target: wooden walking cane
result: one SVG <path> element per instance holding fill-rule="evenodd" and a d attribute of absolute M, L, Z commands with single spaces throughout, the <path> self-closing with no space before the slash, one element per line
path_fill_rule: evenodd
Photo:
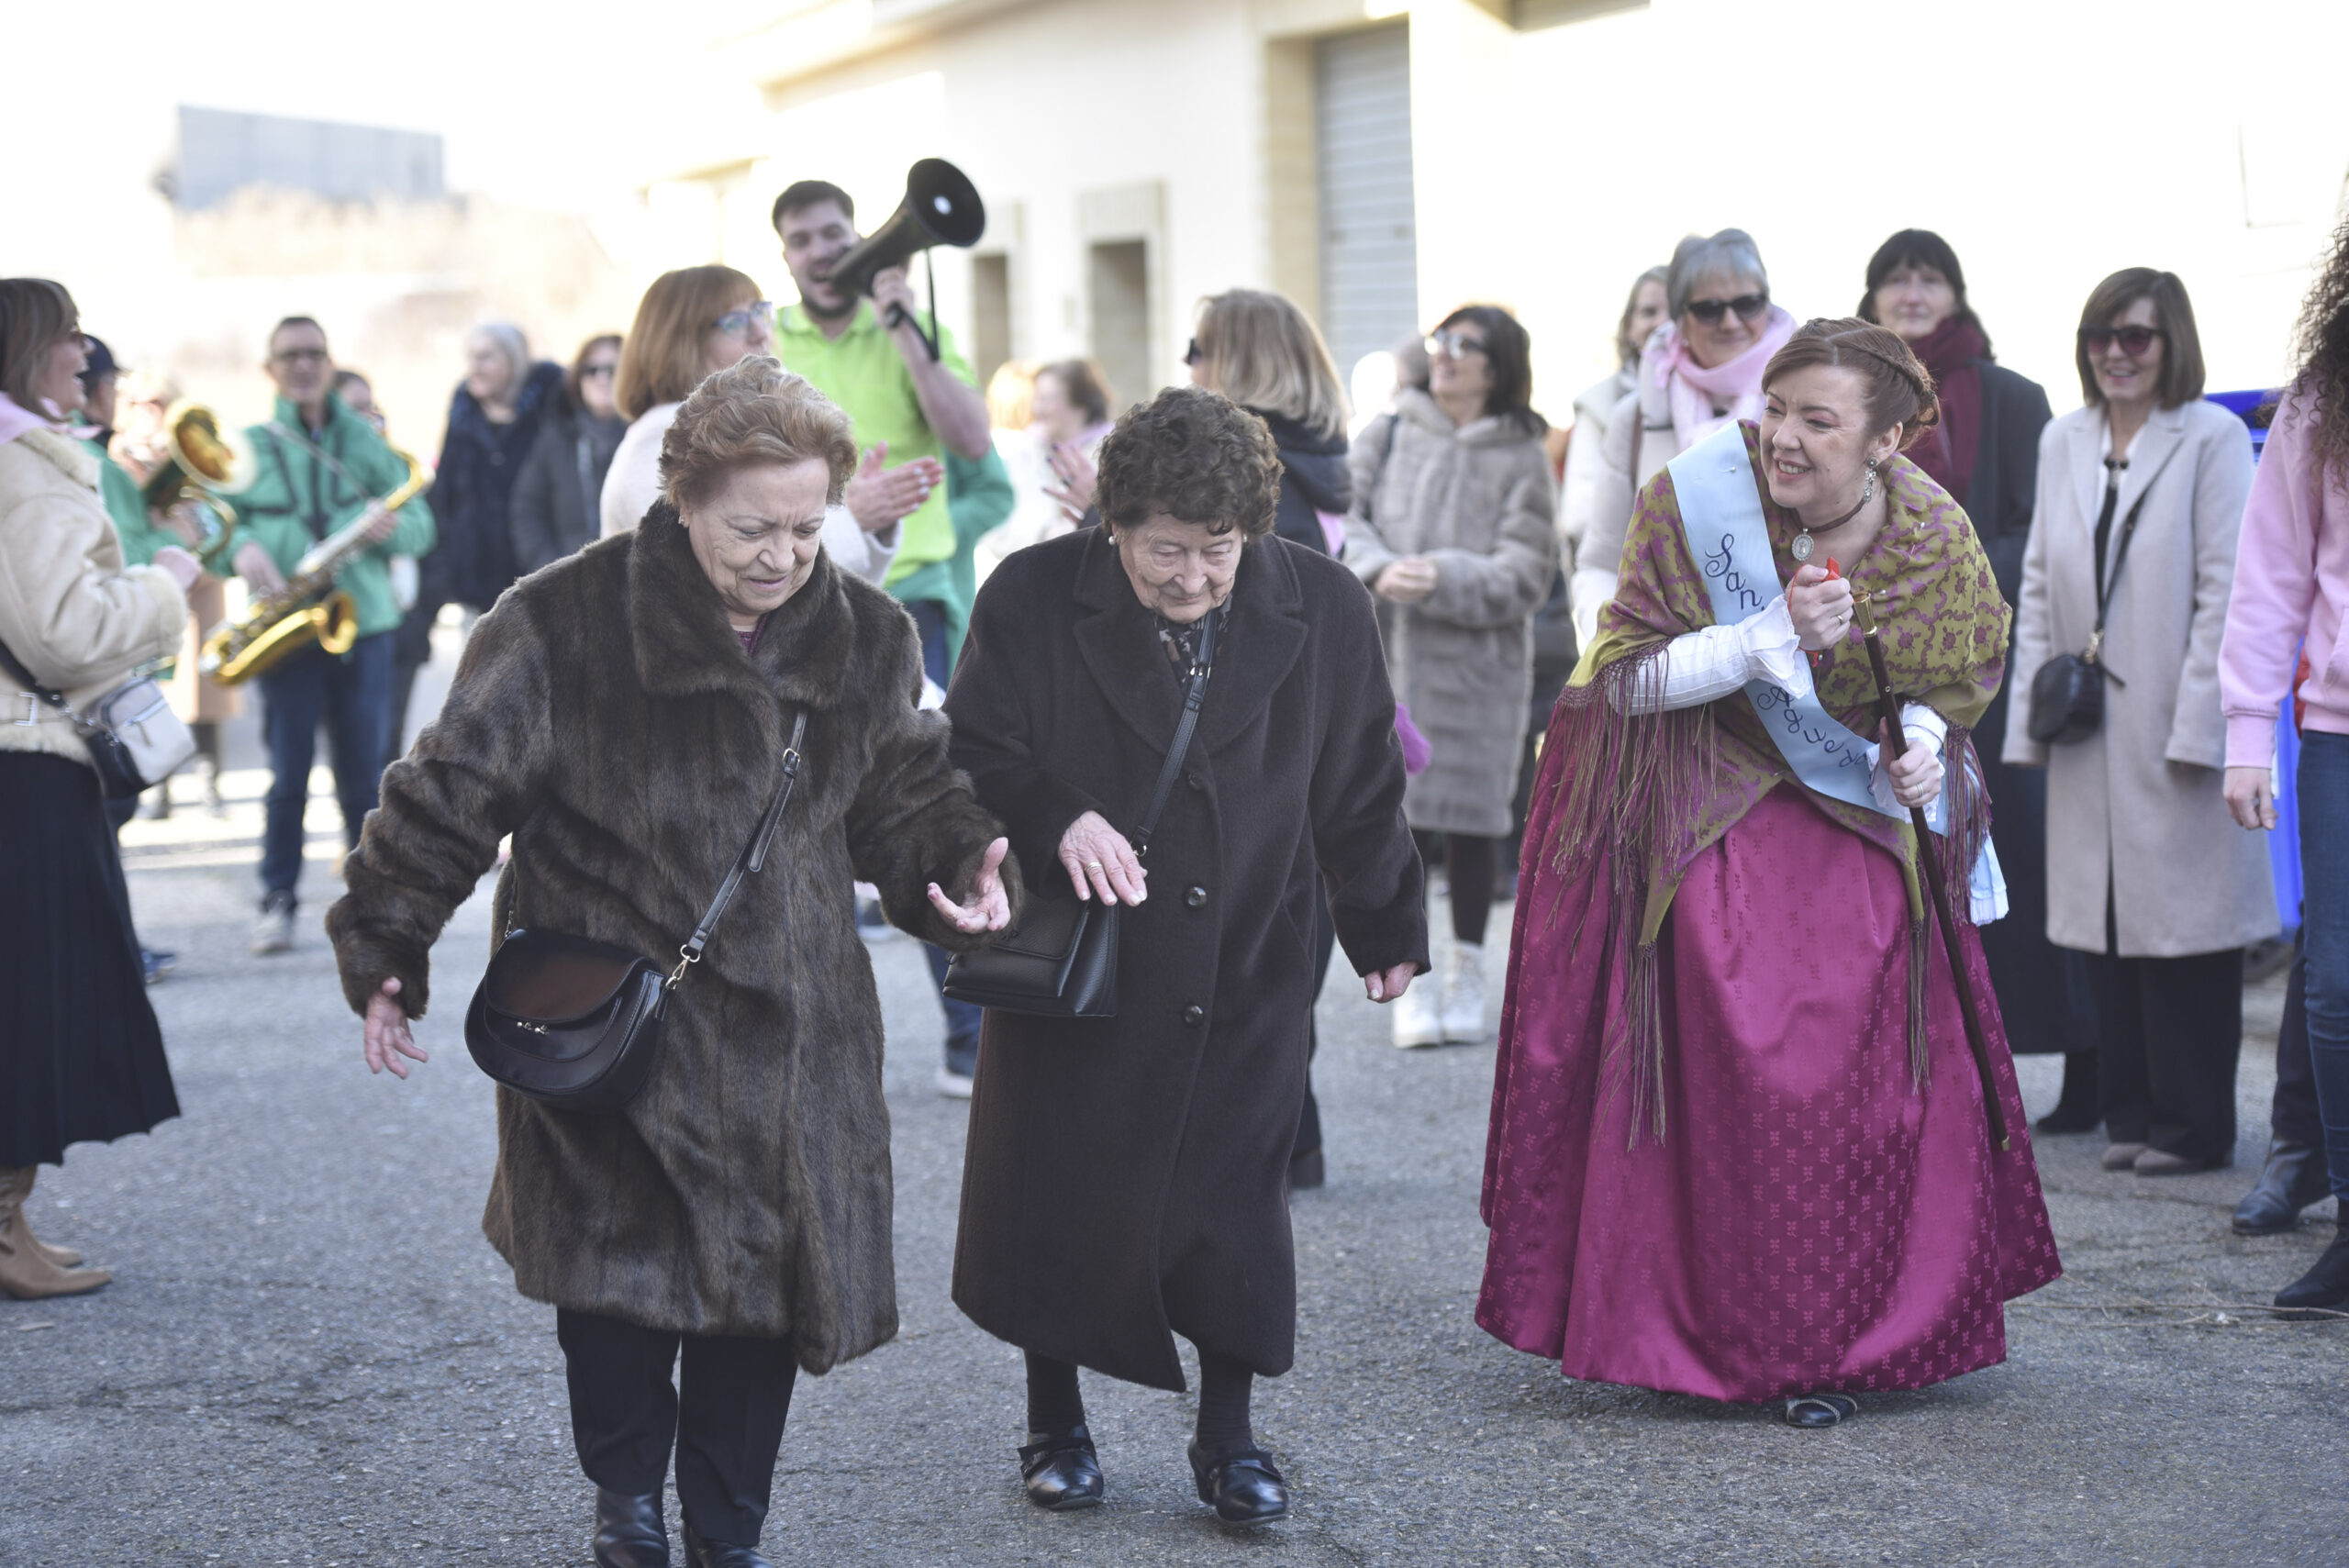
<path fill-rule="evenodd" d="M 1957 921 L 1925 810 L 1920 806 L 1909 807 L 1930 903 L 1942 932 L 1962 1012 L 1967 1040 L 1981 1082 L 1990 1138 L 2002 1151 L 2011 1148 L 1993 1073 L 1987 1041 L 1968 974 Z M 1854 602 L 1876 683 L 1890 756 L 1905 755 L 1907 744 L 1900 716 L 1900 700 L 1895 692 L 1882 648 L 1880 629 L 1869 606 L 1870 595 L 1855 594 Z"/>

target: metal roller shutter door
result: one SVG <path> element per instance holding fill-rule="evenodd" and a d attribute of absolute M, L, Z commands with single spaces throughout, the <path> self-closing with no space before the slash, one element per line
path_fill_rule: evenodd
<path fill-rule="evenodd" d="M 1321 325 L 1342 379 L 1364 354 L 1390 348 L 1417 328 L 1416 247 L 1412 175 L 1408 25 L 1398 25 L 1325 39 L 1316 44 L 1319 191 L 1321 224 Z"/>

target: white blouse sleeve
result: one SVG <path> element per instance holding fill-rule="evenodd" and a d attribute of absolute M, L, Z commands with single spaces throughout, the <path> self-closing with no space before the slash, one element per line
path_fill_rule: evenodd
<path fill-rule="evenodd" d="M 1637 715 L 1698 706 L 1740 690 L 1755 679 L 1765 680 L 1797 697 L 1809 697 L 1814 693 L 1809 664 L 1791 623 L 1787 599 L 1782 594 L 1764 613 L 1734 625 L 1717 625 L 1674 638 L 1666 646 L 1661 690 L 1652 684 L 1616 697 L 1617 706 Z"/>

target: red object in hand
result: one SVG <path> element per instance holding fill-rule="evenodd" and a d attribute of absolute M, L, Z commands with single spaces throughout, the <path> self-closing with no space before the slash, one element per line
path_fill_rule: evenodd
<path fill-rule="evenodd" d="M 1825 569 L 1828 581 L 1841 580 L 1840 568 L 1834 558 L 1831 557 L 1826 560 Z M 1810 651 L 1808 656 L 1813 669 L 1818 668 L 1826 655 L 1825 651 Z"/>

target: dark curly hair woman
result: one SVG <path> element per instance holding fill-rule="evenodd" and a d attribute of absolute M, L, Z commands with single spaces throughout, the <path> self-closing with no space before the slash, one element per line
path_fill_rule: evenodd
<path fill-rule="evenodd" d="M 1105 526 L 1036 545 L 1008 559 L 981 591 L 947 705 L 955 761 L 1008 830 L 1035 891 L 1121 904 L 1118 1013 L 1109 1019 L 1063 1019 L 988 1011 L 974 1097 L 952 1295 L 966 1315 L 1027 1353 L 1029 1442 L 1019 1451 L 1028 1496 L 1056 1511 L 1097 1505 L 1105 1486 L 1078 1386 L 1077 1367 L 1172 1391 L 1186 1386 L 1174 1335 L 1197 1345 L 1202 1383 L 1190 1459 L 1200 1498 L 1235 1526 L 1278 1518 L 1288 1509 L 1285 1481 L 1249 1424 L 1252 1378 L 1286 1373 L 1295 1356 L 1295 1271 L 1285 1184 L 1305 1084 L 1316 906 L 1325 882 L 1340 942 L 1375 1002 L 1400 996 L 1428 960 L 1420 866 L 1402 814 L 1404 775 L 1372 601 L 1351 573 L 1324 555 L 1273 536 L 1279 460 L 1264 421 L 1214 392 L 1181 386 L 1125 415 L 1101 449 L 1097 494 Z M 1129 836 L 1147 814 L 1197 668 L 1211 669 L 1197 728 L 1142 859 Z"/>
<path fill-rule="evenodd" d="M 2281 398 L 2243 514 L 2218 672 L 2226 726 L 2224 795 L 2235 821 L 2245 830 L 2273 829 L 2277 822 L 2270 775 L 2279 709 L 2288 696 L 2301 704 L 2298 796 L 2305 893 L 2303 930 L 2307 1027 L 2323 1132 L 2323 1152 L 2300 1150 L 2301 1163 L 2329 1173 L 2343 1228 L 2310 1269 L 2275 1298 L 2285 1308 L 2349 1308 L 2349 222 L 2344 222 L 2302 312 L 2294 343 L 2300 367 Z"/>

